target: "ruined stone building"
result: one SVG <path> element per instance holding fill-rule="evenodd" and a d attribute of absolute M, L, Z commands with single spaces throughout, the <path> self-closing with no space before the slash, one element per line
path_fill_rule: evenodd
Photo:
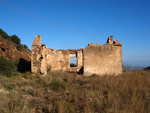
<path fill-rule="evenodd" d="M 86 76 L 89 76 L 93 74 L 103 75 L 108 74 L 108 75 L 117 74 L 121 74 L 122 72 L 122 44 L 120 44 L 118 40 L 114 40 L 113 42 L 113 36 L 110 36 L 107 41 L 107 43 L 102 46 L 99 44 L 89 43 L 87 47 L 78 50 L 72 49 L 64 50 L 60 50 L 50 49 L 45 46 L 45 44 L 42 44 L 40 35 L 36 35 L 35 39 L 32 44 L 31 61 L 31 71 L 34 73 L 47 74 L 47 70 L 49 69 L 54 70 L 60 70 L 70 72 L 75 72 L 80 73 Z M 70 58 L 72 57 L 76 57 L 77 59 L 77 66 L 75 67 L 70 67 Z"/>

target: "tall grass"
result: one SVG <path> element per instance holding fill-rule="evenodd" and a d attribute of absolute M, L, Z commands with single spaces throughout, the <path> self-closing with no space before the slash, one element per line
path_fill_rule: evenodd
<path fill-rule="evenodd" d="M 150 71 L 134 70 L 136 71 L 126 71 L 122 74 L 118 76 L 100 76 L 94 75 L 90 77 L 84 77 L 84 76 L 71 73 L 57 72 L 50 72 L 49 75 L 43 77 L 43 76 L 31 74 L 29 73 L 21 74 L 18 76 L 10 78 L 4 76 L 0 76 L 0 89 L 2 89 L 9 92 L 9 94 L 0 93 L 0 112 L 7 113 L 149 113 L 150 111 Z"/>

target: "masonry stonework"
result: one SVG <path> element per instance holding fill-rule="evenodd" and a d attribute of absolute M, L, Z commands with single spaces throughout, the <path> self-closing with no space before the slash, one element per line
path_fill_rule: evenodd
<path fill-rule="evenodd" d="M 42 44 L 40 35 L 36 35 L 34 42 L 32 43 L 31 62 L 31 70 L 33 73 L 46 74 L 48 69 L 55 70 L 60 70 L 70 72 L 76 72 L 80 74 L 82 74 L 86 76 L 89 76 L 93 74 L 102 75 L 106 75 L 121 74 L 122 72 L 122 44 L 120 44 L 118 40 L 114 40 L 113 42 L 113 36 L 108 37 L 107 43 L 102 46 L 99 44 L 97 44 L 89 43 L 87 47 L 78 50 L 72 49 L 64 50 L 60 50 L 50 49 L 45 46 L 45 44 Z M 70 57 L 77 57 L 77 67 L 70 67 Z"/>

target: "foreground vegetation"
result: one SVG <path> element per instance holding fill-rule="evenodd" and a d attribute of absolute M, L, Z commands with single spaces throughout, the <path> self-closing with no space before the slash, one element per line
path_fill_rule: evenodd
<path fill-rule="evenodd" d="M 116 76 L 102 76 L 100 77 L 96 75 L 92 75 L 91 77 L 86 77 L 73 73 L 55 72 L 51 72 L 46 76 L 30 74 L 29 72 L 23 73 L 16 73 L 11 76 L 6 76 L 3 74 L 0 75 L 0 112 L 3 113 L 96 113 L 94 112 L 101 113 L 150 113 L 150 71 L 141 71 L 137 70 L 135 71 L 124 71 L 122 75 Z"/>

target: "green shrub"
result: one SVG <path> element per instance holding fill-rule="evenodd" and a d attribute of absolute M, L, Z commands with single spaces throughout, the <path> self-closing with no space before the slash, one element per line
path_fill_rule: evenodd
<path fill-rule="evenodd" d="M 67 88 L 67 84 L 63 81 L 57 79 L 53 79 L 49 85 L 47 86 L 54 91 L 65 91 Z"/>
<path fill-rule="evenodd" d="M 5 32 L 1 29 L 0 30 L 0 36 L 5 39 L 10 39 L 10 36 Z"/>
<path fill-rule="evenodd" d="M 27 46 L 28 45 L 19 44 L 16 46 L 17 50 L 22 50 L 23 48 L 29 50 Z"/>
<path fill-rule="evenodd" d="M 27 45 L 23 45 L 25 49 L 28 49 Z"/>
<path fill-rule="evenodd" d="M 20 44 L 19 44 L 16 46 L 17 50 L 20 50 L 24 47 Z"/>
<path fill-rule="evenodd" d="M 5 42 L 10 45 L 12 44 L 12 42 L 16 44 L 16 48 L 19 50 L 23 49 L 21 48 L 28 49 L 29 50 L 27 46 L 28 45 L 25 45 L 21 44 L 21 41 L 19 37 L 15 35 L 9 36 L 6 32 L 1 29 L 0 30 L 0 35 L 4 40 L 5 38 Z"/>
<path fill-rule="evenodd" d="M 16 72 L 17 70 L 17 68 L 14 62 L 8 60 L 3 57 L 0 57 L 0 74 L 7 75 L 5 76 L 10 76 Z"/>
<path fill-rule="evenodd" d="M 19 36 L 14 35 L 10 37 L 12 42 L 16 43 L 17 45 L 20 44 L 20 38 L 17 37 Z"/>

